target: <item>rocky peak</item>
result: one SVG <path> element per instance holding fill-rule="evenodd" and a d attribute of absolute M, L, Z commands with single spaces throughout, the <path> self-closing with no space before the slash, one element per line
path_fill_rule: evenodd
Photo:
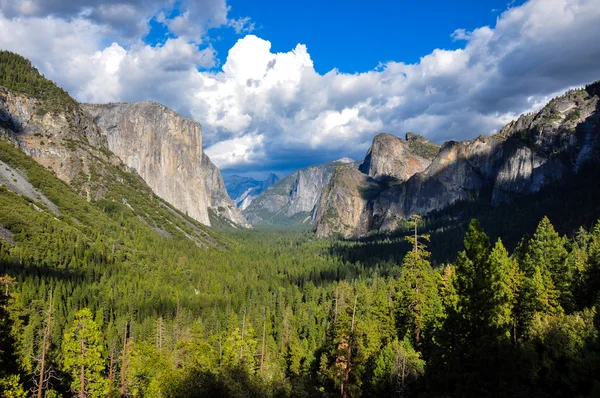
<path fill-rule="evenodd" d="M 317 211 L 317 207 L 323 187 L 329 182 L 334 171 L 337 166 L 354 164 L 352 160 L 348 159 L 351 163 L 335 161 L 313 166 L 298 170 L 274 184 L 257 196 L 243 212 L 249 222 L 254 225 L 262 224 L 271 225 L 312 224 Z"/>
<path fill-rule="evenodd" d="M 280 178 L 275 174 L 274 173 L 270 173 L 268 177 L 263 181 L 262 180 L 261 186 L 263 190 L 268 188 L 270 186 L 277 182 Z"/>
<path fill-rule="evenodd" d="M 384 132 L 374 137 L 372 146 L 368 151 L 364 161 L 359 170 L 378 181 L 388 180 L 392 179 L 401 182 L 406 180 L 416 173 L 425 169 L 431 162 L 430 160 L 414 154 L 410 147 L 410 142 Z M 415 138 L 411 142 L 416 142 Z"/>

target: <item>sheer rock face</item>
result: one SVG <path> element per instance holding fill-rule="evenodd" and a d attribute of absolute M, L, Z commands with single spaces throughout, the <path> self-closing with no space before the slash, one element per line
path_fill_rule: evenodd
<path fill-rule="evenodd" d="M 360 169 L 366 175 L 362 180 L 357 176 L 348 179 L 348 173 L 336 173 L 326 188 L 318 206 L 321 210 L 316 219 L 316 231 L 321 237 L 341 232 L 346 237 L 361 236 L 373 229 L 388 231 L 395 229 L 399 221 L 407 219 L 411 214 L 424 214 L 449 206 L 457 201 L 484 198 L 493 206 L 510 201 L 516 197 L 537 192 L 544 186 L 559 183 L 575 173 L 586 163 L 600 162 L 600 83 L 596 83 L 583 90 L 574 90 L 551 101 L 538 113 L 523 116 L 507 125 L 497 134 L 460 142 L 451 141 L 444 144 L 428 166 L 422 169 L 406 167 L 413 158 L 402 141 L 389 136 L 377 136 Z M 353 198 L 364 185 L 366 176 L 373 177 L 378 184 L 379 192 L 364 201 L 344 201 L 340 199 L 341 192 L 349 192 Z"/>
<path fill-rule="evenodd" d="M 202 170 L 205 174 L 204 181 L 206 181 L 206 188 L 209 195 L 210 203 L 210 207 L 217 215 L 226 219 L 238 226 L 249 227 L 248 223 L 240 211 L 235 205 L 227 193 L 223 179 L 219 169 L 212 163 L 207 155 L 203 152 L 202 157 Z"/>
<path fill-rule="evenodd" d="M 352 159 L 345 158 L 336 161 L 301 169 L 280 180 L 258 195 L 244 211 L 243 213 L 251 224 L 308 224 L 312 223 L 317 212 L 317 207 L 323 188 L 330 180 L 336 166 L 344 164 L 355 164 Z"/>
<path fill-rule="evenodd" d="M 105 187 L 97 181 L 92 181 L 91 175 L 107 173 L 106 165 L 125 167 L 117 157 L 101 149 L 108 146 L 106 137 L 89 116 L 74 102 L 68 107 L 60 108 L 60 110 L 49 112 L 45 110 L 47 105 L 44 101 L 0 87 L 0 135 L 10 140 L 24 152 L 46 168 L 54 172 L 57 177 L 77 190 L 89 200 L 102 198 L 105 192 Z"/>
<path fill-rule="evenodd" d="M 378 185 L 375 180 L 358 170 L 346 165 L 336 167 L 330 182 L 323 188 L 316 214 L 316 234 L 320 237 L 324 237 L 339 233 L 347 237 L 356 237 L 366 234 L 371 229 L 371 224 L 367 209 L 369 192 L 378 190 Z"/>
<path fill-rule="evenodd" d="M 122 103 L 99 105 L 81 105 L 93 118 L 107 138 L 108 148 L 118 156 L 130 167 L 136 170 L 156 194 L 193 218 L 206 225 L 210 225 L 209 208 L 214 208 L 217 213 L 227 218 L 234 223 L 245 224 L 242 216 L 228 197 L 219 171 L 202 151 L 202 133 L 200 124 L 158 103 L 144 101 L 133 103 Z"/>

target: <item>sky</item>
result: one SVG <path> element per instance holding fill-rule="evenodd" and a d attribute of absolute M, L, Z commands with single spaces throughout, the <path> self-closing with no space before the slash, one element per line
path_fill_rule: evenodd
<path fill-rule="evenodd" d="M 97 103 L 148 100 L 158 101 L 203 124 L 203 148 L 225 175 L 239 174 L 262 178 L 272 171 L 284 174 L 301 167 L 345 157 L 362 159 L 375 135 L 383 131 L 403 137 L 406 131 L 416 132 L 440 144 L 448 140 L 463 140 L 495 132 L 522 113 L 533 111 L 561 92 L 600 79 L 600 0 L 384 1 L 337 1 L 307 0 L 300 2 L 257 0 L 0 0 L 0 46 L 29 58 L 38 69 L 80 101 Z"/>

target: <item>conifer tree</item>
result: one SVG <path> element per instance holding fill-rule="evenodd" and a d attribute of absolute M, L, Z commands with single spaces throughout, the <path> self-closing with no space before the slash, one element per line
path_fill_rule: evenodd
<path fill-rule="evenodd" d="M 529 241 L 524 261 L 525 272 L 527 276 L 532 277 L 538 266 L 544 280 L 551 279 L 556 292 L 548 292 L 548 294 L 558 297 L 558 302 L 562 308 L 573 309 L 573 301 L 571 289 L 571 284 L 573 276 L 573 270 L 568 267 L 567 256 L 567 251 L 565 248 L 565 239 L 559 236 L 548 218 L 544 217 L 540 222 L 531 240 Z"/>
<path fill-rule="evenodd" d="M 422 334 L 436 317 L 441 315 L 441 302 L 440 302 L 433 270 L 428 260 L 429 254 L 424 243 L 418 240 L 429 241 L 429 235 L 418 235 L 417 230 L 418 216 L 413 216 L 411 222 L 414 229 L 414 234 L 407 237 L 413 248 L 405 257 L 402 266 L 397 299 L 397 318 L 399 331 L 401 338 L 408 334 L 416 350 L 420 350 Z"/>
<path fill-rule="evenodd" d="M 102 335 L 96 323 L 93 319 L 92 313 L 89 309 L 85 308 L 76 313 L 72 326 L 66 331 L 63 340 L 63 368 L 71 375 L 73 380 L 71 386 L 72 390 L 79 398 L 94 397 L 104 397 L 108 392 L 108 385 L 107 381 L 103 376 L 104 367 Z"/>
<path fill-rule="evenodd" d="M 513 310 L 518 290 L 516 285 L 514 261 L 510 259 L 507 251 L 499 238 L 490 254 L 489 262 L 490 268 L 490 290 L 492 302 L 491 314 L 491 320 L 492 324 L 497 330 L 498 335 L 509 337 L 514 324 L 513 319 Z"/>
<path fill-rule="evenodd" d="M 482 231 L 478 220 L 472 220 L 465 236 L 464 243 L 465 250 L 459 253 L 456 263 L 456 280 L 458 299 L 456 314 L 458 331 L 462 336 L 465 342 L 471 342 L 475 339 L 482 337 L 489 331 L 493 307 L 491 301 L 492 296 L 489 259 L 490 245 L 488 236 Z"/>

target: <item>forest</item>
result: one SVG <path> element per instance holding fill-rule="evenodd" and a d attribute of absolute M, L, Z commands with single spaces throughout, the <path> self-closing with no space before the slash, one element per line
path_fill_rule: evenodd
<path fill-rule="evenodd" d="M 105 199 L 89 202 L 6 141 L 1 142 L 0 161 L 24 172 L 35 187 L 57 204 L 61 214 L 55 215 L 42 204 L 0 187 L 0 301 L 0 389 L 6 397 L 125 397 L 254 396 L 258 397 L 365 396 L 591 396 L 600 394 L 600 355 L 598 301 L 600 289 L 600 222 L 565 236 L 558 233 L 548 217 L 540 217 L 534 230 L 507 249 L 500 238 L 490 238 L 476 219 L 465 224 L 460 247 L 451 255 L 432 255 L 444 236 L 423 234 L 428 220 L 415 217 L 382 245 L 382 240 L 347 241 L 339 239 L 317 240 L 311 231 L 259 230 L 206 232 L 213 244 L 203 247 L 165 223 L 163 233 L 136 215 L 134 209 L 159 213 L 156 201 L 144 201 L 145 195 L 114 185 Z M 133 207 L 118 199 L 126 196 Z"/>

